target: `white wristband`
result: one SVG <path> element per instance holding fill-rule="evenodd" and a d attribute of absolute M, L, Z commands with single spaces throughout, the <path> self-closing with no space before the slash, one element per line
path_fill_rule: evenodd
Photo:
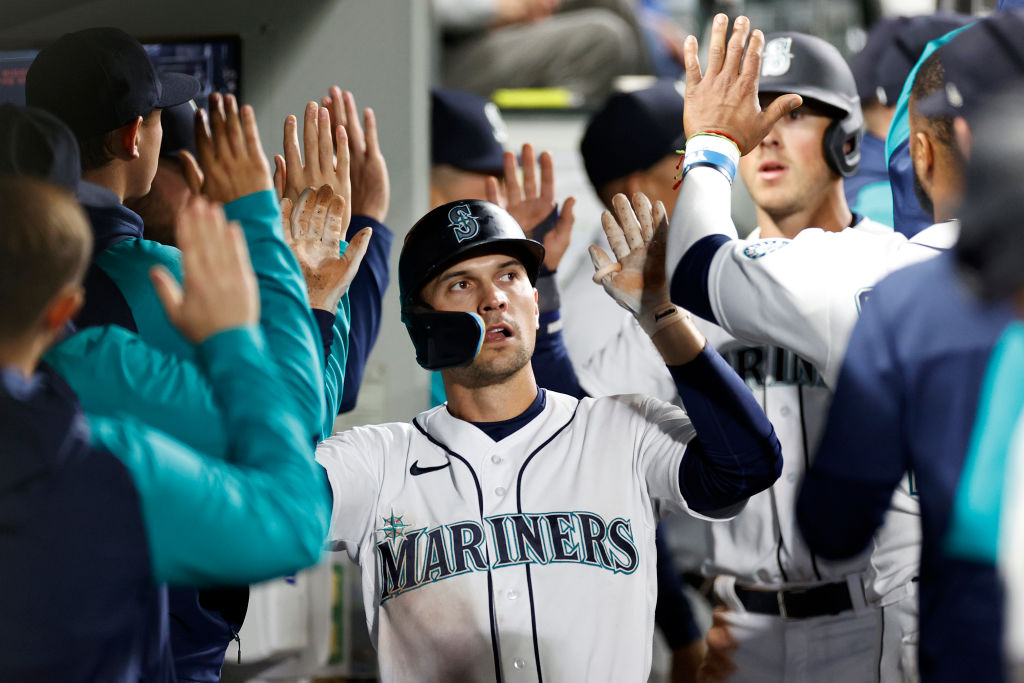
<path fill-rule="evenodd" d="M 641 327 L 648 336 L 652 337 L 661 330 L 683 319 L 683 316 L 689 316 L 686 311 L 669 302 L 665 304 L 657 307 L 652 310 L 637 317 L 637 320 Z"/>

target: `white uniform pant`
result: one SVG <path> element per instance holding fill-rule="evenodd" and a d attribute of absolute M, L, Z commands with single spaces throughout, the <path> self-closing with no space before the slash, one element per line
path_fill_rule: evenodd
<path fill-rule="evenodd" d="M 729 610 L 724 614 L 738 647 L 730 655 L 737 668 L 730 680 L 739 683 L 867 683 L 878 681 L 885 683 L 908 683 L 917 679 L 908 677 L 903 660 L 916 657 L 916 646 L 910 654 L 909 642 L 916 641 L 916 618 L 907 612 L 904 602 L 882 609 L 861 602 L 844 614 L 801 619 L 787 620 L 778 616 L 748 613 L 736 597 L 732 577 L 719 576 L 715 582 L 715 592 Z"/>

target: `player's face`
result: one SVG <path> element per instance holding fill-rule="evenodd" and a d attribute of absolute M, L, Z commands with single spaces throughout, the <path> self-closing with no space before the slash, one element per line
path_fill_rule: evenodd
<path fill-rule="evenodd" d="M 483 319 L 486 329 L 484 340 L 480 353 L 470 366 L 453 370 L 460 382 L 475 386 L 483 386 L 499 382 L 513 375 L 527 365 L 534 350 L 539 313 L 536 291 L 530 283 L 525 267 L 518 259 L 506 254 L 492 254 L 467 259 L 448 268 L 425 287 L 422 294 L 424 301 L 436 310 L 474 312 Z"/>
<path fill-rule="evenodd" d="M 781 218 L 812 207 L 824 197 L 826 188 L 838 178 L 825 161 L 823 150 L 823 136 L 832 119 L 805 106 L 801 106 L 778 121 L 770 132 L 755 149 L 740 159 L 739 168 L 745 183 L 756 205 L 772 216 Z M 762 107 L 768 103 L 762 99 Z"/>

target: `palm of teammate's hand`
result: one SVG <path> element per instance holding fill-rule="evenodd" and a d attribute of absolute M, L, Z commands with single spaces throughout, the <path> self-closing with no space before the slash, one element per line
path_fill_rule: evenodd
<path fill-rule="evenodd" d="M 307 284 L 311 307 L 336 313 L 338 304 L 354 278 L 367 248 L 373 229 L 365 228 L 357 233 L 342 255 L 340 251 L 340 243 L 347 229 L 347 215 L 345 199 L 334 192 L 329 184 L 325 184 L 316 191 L 307 187 L 299 196 L 296 203 L 285 197 L 281 204 L 284 239 L 295 255 Z"/>
<path fill-rule="evenodd" d="M 637 315 L 665 302 L 669 299 L 664 267 L 665 257 L 665 241 L 668 225 L 667 215 L 664 206 L 660 201 L 653 207 L 645 194 L 637 192 L 633 196 L 632 206 L 622 193 L 614 196 L 612 202 L 615 215 L 608 211 L 602 213 L 602 225 L 617 262 L 612 261 L 600 247 L 590 246 L 590 252 L 595 268 L 594 281 L 603 285 L 607 292 L 621 305 Z"/>

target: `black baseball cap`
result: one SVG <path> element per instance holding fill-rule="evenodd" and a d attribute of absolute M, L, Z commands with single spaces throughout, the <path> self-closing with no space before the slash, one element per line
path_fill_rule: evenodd
<path fill-rule="evenodd" d="M 1003 92 L 1008 85 L 1024 76 L 1024 43 L 1020 40 L 1024 32 L 1024 9 L 1013 9 L 999 12 L 979 21 L 959 34 L 938 50 L 944 73 L 944 86 L 916 104 L 916 112 L 927 117 L 948 116 L 963 116 L 970 120 L 982 110 L 984 105 L 993 95 Z"/>
<path fill-rule="evenodd" d="M 683 96 L 673 80 L 661 80 L 654 85 L 641 90 L 613 94 L 589 121 L 580 144 L 580 150 L 587 174 L 593 187 L 598 190 L 609 182 L 626 176 L 636 171 L 648 169 L 663 158 L 681 148 L 685 142 L 683 122 Z"/>
<path fill-rule="evenodd" d="M 54 116 L 43 110 L 11 104 L 0 105 L 0 175 L 15 175 L 39 178 L 64 187 L 73 192 L 77 191 L 81 175 L 79 144 L 74 135 L 66 125 Z"/>
<path fill-rule="evenodd" d="M 507 140 L 507 130 L 497 106 L 472 93 L 449 89 L 433 89 L 431 93 L 432 165 L 447 164 L 463 170 L 492 174 L 502 174 L 503 168 L 504 144 Z"/>
<path fill-rule="evenodd" d="M 864 48 L 851 59 L 851 66 L 857 85 L 858 95 L 863 102 L 875 97 L 883 104 L 895 106 L 907 78 L 929 42 L 971 22 L 975 19 L 967 15 L 952 13 L 938 13 L 929 15 L 884 18 L 873 24 Z"/>
<path fill-rule="evenodd" d="M 28 105 L 47 110 L 65 122 L 80 139 L 110 132 L 153 110 L 183 103 L 193 98 L 201 88 L 199 82 L 191 76 L 171 73 L 158 74 L 144 48 L 137 40 L 120 29 L 106 27 L 89 29 L 66 34 L 40 52 L 31 65 L 26 75 L 26 101 Z"/>

